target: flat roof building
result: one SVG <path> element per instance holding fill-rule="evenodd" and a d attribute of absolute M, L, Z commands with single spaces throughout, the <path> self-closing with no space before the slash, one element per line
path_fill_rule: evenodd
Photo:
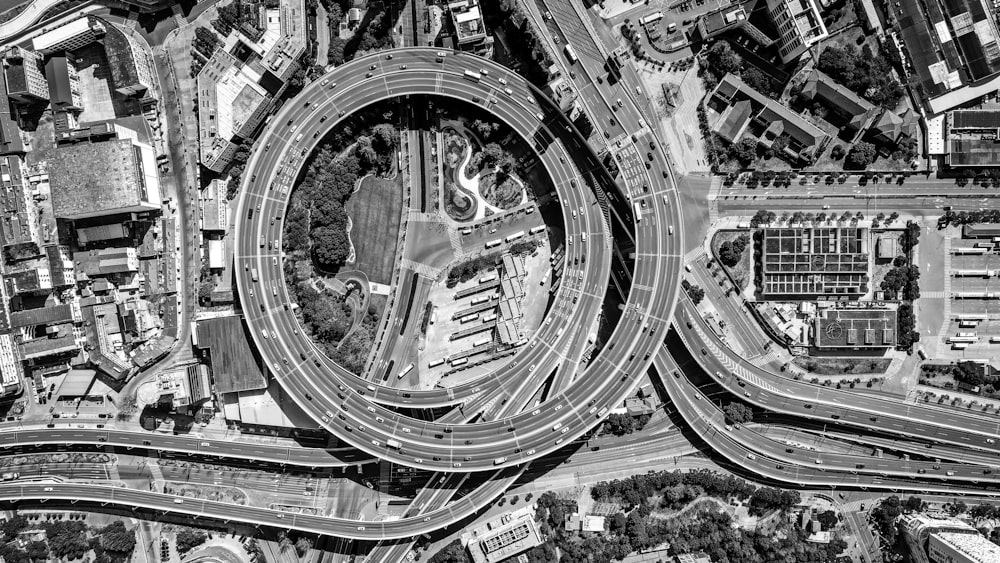
<path fill-rule="evenodd" d="M 25 179 L 27 172 L 23 158 L 15 155 L 0 157 L 0 213 L 0 244 L 7 246 L 31 242 L 39 243 L 39 228 L 34 204 L 26 187 Z"/>
<path fill-rule="evenodd" d="M 229 225 L 228 213 L 229 209 L 226 199 L 228 180 L 213 179 L 209 185 L 203 190 L 201 199 L 202 207 L 202 231 L 220 231 L 224 233 L 228 231 Z"/>
<path fill-rule="evenodd" d="M 155 82 L 152 57 L 132 36 L 109 23 L 104 40 L 105 51 L 111 73 L 111 81 L 118 93 L 128 96 L 140 98 L 146 96 L 148 91 L 153 88 Z"/>
<path fill-rule="evenodd" d="M 698 18 L 695 29 L 700 40 L 705 41 L 723 33 L 736 29 L 744 25 L 747 21 L 747 14 L 742 5 L 738 4 L 730 4 L 705 14 Z"/>
<path fill-rule="evenodd" d="M 94 277 L 138 271 L 139 267 L 138 250 L 134 247 L 122 247 L 118 248 L 107 248 L 91 250 L 79 250 L 73 254 L 77 273 L 89 277 Z"/>
<path fill-rule="evenodd" d="M 116 304 L 112 302 L 83 308 L 82 312 L 85 321 L 88 359 L 93 366 L 116 380 L 122 380 L 128 377 L 134 370 L 127 354 L 130 348 L 126 340 Z"/>
<path fill-rule="evenodd" d="M 49 97 L 49 86 L 46 78 L 42 54 L 16 46 L 8 46 L 4 52 L 3 63 L 8 98 L 24 104 L 32 104 L 47 101 Z"/>
<path fill-rule="evenodd" d="M 486 39 L 486 27 L 478 3 L 474 0 L 462 0 L 448 4 L 457 41 L 460 48 L 481 42 Z"/>
<path fill-rule="evenodd" d="M 991 238 L 996 236 L 1000 236 L 1000 225 L 992 224 L 977 223 L 975 224 L 968 224 L 963 226 L 963 237 L 968 238 Z"/>
<path fill-rule="evenodd" d="M 208 351 L 210 368 L 217 393 L 233 393 L 265 389 L 268 385 L 264 364 L 255 347 L 250 344 L 252 338 L 248 328 L 241 317 L 231 316 L 199 320 L 197 324 L 197 347 Z"/>
<path fill-rule="evenodd" d="M 45 65 L 45 72 L 49 90 L 49 100 L 53 111 L 80 112 L 83 108 L 83 102 L 79 76 L 75 67 L 66 56 L 56 55 L 49 58 Z"/>
<path fill-rule="evenodd" d="M 1000 560 L 1000 547 L 995 544 L 977 532 L 962 533 L 958 532 L 938 531 L 930 534 L 928 545 L 928 555 L 931 563 L 995 563 Z"/>
<path fill-rule="evenodd" d="M 91 243 L 130 238 L 130 231 L 124 223 L 118 222 L 108 224 L 85 227 L 76 228 L 77 239 L 80 245 L 86 246 Z"/>
<path fill-rule="evenodd" d="M 810 123 L 787 107 L 763 95 L 747 85 L 737 75 L 726 74 L 708 99 L 709 127 L 727 142 L 738 143 L 745 135 L 750 135 L 766 148 L 771 148 L 780 137 L 787 141 L 781 151 L 784 158 L 799 162 L 811 163 L 831 140 L 831 136 Z"/>
<path fill-rule="evenodd" d="M 783 63 L 787 63 L 796 60 L 810 47 L 828 36 L 827 30 L 822 20 L 817 3 L 813 0 L 767 0 L 768 13 L 770 18 L 779 34 L 778 47 L 779 54 Z"/>
<path fill-rule="evenodd" d="M 6 72 L 0 72 L 0 155 L 15 154 L 23 154 L 29 149 L 28 145 L 29 141 L 23 137 L 16 115 L 13 111 L 11 101 L 7 94 Z"/>
<path fill-rule="evenodd" d="M 140 213 L 160 210 L 160 189 L 155 157 L 152 147 L 137 140 L 134 131 L 118 128 L 118 138 L 97 142 L 83 142 L 58 146 L 49 161 L 49 168 L 52 203 L 56 217 L 73 220 L 124 213 Z"/>
<path fill-rule="evenodd" d="M 869 255 L 867 229 L 848 227 L 816 227 L 812 228 L 763 228 L 763 250 L 761 258 L 762 293 L 770 297 L 797 298 L 807 299 L 819 296 L 834 297 L 858 297 L 868 291 Z"/>
<path fill-rule="evenodd" d="M 858 308 L 836 309 L 831 308 L 823 311 L 815 317 L 814 334 L 814 344 L 817 348 L 856 349 L 890 348 L 896 345 L 897 314 L 895 310 L 887 309 Z"/>
<path fill-rule="evenodd" d="M 1000 166 L 1000 110 L 961 109 L 948 112 L 945 121 L 947 150 L 946 163 L 953 167 L 993 167 Z"/>
<path fill-rule="evenodd" d="M 35 292 L 48 290 L 52 288 L 52 284 L 48 269 L 43 267 L 33 269 L 9 272 L 3 275 L 4 282 L 6 286 L 8 295 L 12 296 L 18 294 Z"/>
<path fill-rule="evenodd" d="M 72 51 L 88 45 L 104 35 L 106 31 L 105 24 L 93 17 L 85 16 L 50 31 L 37 36 L 32 39 L 32 46 L 34 50 L 46 55 L 62 51 Z"/>
<path fill-rule="evenodd" d="M 461 540 L 475 563 L 494 563 L 512 557 L 543 542 L 534 519 L 535 505 L 529 505 L 501 515 L 497 518 L 477 527 L 462 533 Z"/>

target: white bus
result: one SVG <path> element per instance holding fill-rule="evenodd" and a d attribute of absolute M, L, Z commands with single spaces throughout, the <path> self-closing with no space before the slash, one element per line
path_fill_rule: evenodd
<path fill-rule="evenodd" d="M 414 368 L 414 364 L 410 363 L 399 372 L 397 376 L 398 379 L 402 379 L 405 376 Z"/>
<path fill-rule="evenodd" d="M 952 344 L 952 349 L 955 350 L 963 350 L 969 347 L 969 343 L 965 342 L 956 342 Z"/>
<path fill-rule="evenodd" d="M 477 340 L 473 343 L 473 347 L 478 347 L 487 344 L 491 341 L 490 338 L 482 338 L 478 340 Z"/>
<path fill-rule="evenodd" d="M 451 362 L 451 366 L 454 367 L 460 366 L 465 364 L 469 362 L 467 358 L 459 358 L 461 359 L 452 360 Z"/>
<path fill-rule="evenodd" d="M 974 328 L 976 327 L 978 323 L 977 321 L 968 320 L 966 321 L 960 321 L 958 325 L 962 328 Z"/>
<path fill-rule="evenodd" d="M 988 320 L 988 316 L 985 314 L 959 314 L 955 317 L 960 321 L 984 321 Z"/>
<path fill-rule="evenodd" d="M 647 26 L 651 24 L 655 23 L 661 20 L 663 16 L 662 12 L 655 12 L 641 18 L 639 23 L 643 26 Z"/>
<path fill-rule="evenodd" d="M 494 239 L 496 240 L 489 241 L 485 243 L 485 248 L 489 249 L 490 248 L 500 245 L 502 241 L 499 239 Z"/>
<path fill-rule="evenodd" d="M 991 336 L 989 342 L 992 343 L 1000 343 L 1000 336 L 993 336 L 992 338 Z"/>
<path fill-rule="evenodd" d="M 534 227 L 529 230 L 529 233 L 533 235 L 541 232 L 545 230 L 546 228 L 543 224 L 542 226 L 538 226 Z"/>
<path fill-rule="evenodd" d="M 976 333 L 974 332 L 959 332 L 955 335 L 958 337 L 976 337 Z"/>
<path fill-rule="evenodd" d="M 460 319 L 460 324 L 466 324 L 475 320 L 479 318 L 479 313 L 473 313 L 475 314 L 468 315 Z"/>
<path fill-rule="evenodd" d="M 989 249 L 993 248 L 994 244 L 990 242 L 978 242 L 974 244 L 976 245 L 974 246 L 978 248 Z"/>
<path fill-rule="evenodd" d="M 490 298 L 491 297 L 483 295 L 485 296 L 481 296 L 473 298 L 471 302 L 472 305 L 478 305 L 487 302 Z"/>
<path fill-rule="evenodd" d="M 952 344 L 956 343 L 962 343 L 969 344 L 978 342 L 980 340 L 976 337 L 964 337 L 961 336 L 957 337 L 950 337 L 947 342 Z"/>
<path fill-rule="evenodd" d="M 495 281 L 497 279 L 497 275 L 496 273 L 481 277 L 479 280 L 479 284 L 484 284 Z"/>
<path fill-rule="evenodd" d="M 577 54 L 576 54 L 574 49 L 571 44 L 567 43 L 564 47 L 564 51 L 567 57 L 571 64 L 576 64 L 578 60 Z"/>
<path fill-rule="evenodd" d="M 465 78 L 474 81 L 479 82 L 482 77 L 480 73 L 471 71 L 469 70 L 465 70 L 464 75 Z"/>
<path fill-rule="evenodd" d="M 485 323 L 489 322 L 494 321 L 497 317 L 495 313 L 490 313 L 482 318 L 482 322 Z"/>
<path fill-rule="evenodd" d="M 441 365 L 444 363 L 444 359 L 438 359 L 432 361 L 428 363 L 428 368 L 433 368 Z"/>
<path fill-rule="evenodd" d="M 398 441 L 394 439 L 390 439 L 386 440 L 386 446 L 392 448 L 397 449 L 397 450 L 401 448 L 401 443 Z"/>
<path fill-rule="evenodd" d="M 505 241 L 509 243 L 520 238 L 524 236 L 524 231 L 519 231 L 510 235 L 505 238 Z"/>
<path fill-rule="evenodd" d="M 641 208 L 638 202 L 633 202 L 633 210 L 634 214 L 635 222 L 638 223 L 641 221 Z"/>

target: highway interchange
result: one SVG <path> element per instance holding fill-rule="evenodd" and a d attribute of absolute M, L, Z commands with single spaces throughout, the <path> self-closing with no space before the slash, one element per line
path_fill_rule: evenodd
<path fill-rule="evenodd" d="M 1 434 L 0 447 L 51 443 L 105 445 L 320 467 L 343 467 L 382 460 L 437 472 L 431 485 L 401 520 L 378 522 L 291 513 L 88 483 L 2 483 L 0 498 L 36 500 L 60 499 L 135 507 L 368 540 L 408 538 L 459 522 L 493 502 L 531 462 L 566 447 L 591 430 L 633 390 L 651 365 L 683 419 L 722 457 L 768 481 L 806 487 L 993 493 L 983 487 L 1000 479 L 988 457 L 1000 453 L 1000 425 L 992 420 L 794 381 L 760 368 L 732 351 L 708 328 L 686 299 L 678 299 L 684 228 L 673 173 L 662 147 L 650 151 L 646 173 L 618 189 L 619 199 L 647 203 L 634 225 L 635 259 L 625 311 L 607 345 L 582 371 L 558 351 L 581 352 L 590 335 L 561 327 L 585 326 L 600 313 L 612 268 L 611 232 L 601 205 L 575 163 L 592 157 L 575 131 L 546 96 L 501 65 L 469 54 L 426 48 L 378 52 L 346 63 L 309 85 L 272 118 L 248 163 L 238 209 L 236 262 L 238 293 L 256 346 L 274 376 L 299 406 L 350 447 L 328 450 L 271 446 L 88 428 L 22 430 Z M 310 153 L 325 135 L 353 113 L 377 101 L 407 95 L 441 96 L 481 105 L 534 145 L 559 194 L 572 257 L 585 257 L 577 267 L 567 259 L 561 287 L 550 319 L 521 347 L 513 362 L 481 378 L 449 389 L 406 391 L 383 385 L 380 373 L 357 377 L 318 352 L 298 325 L 283 274 L 280 219 Z M 906 460 L 811 451 L 787 446 L 746 428 L 727 429 L 721 415 L 688 381 L 663 343 L 672 325 L 693 359 L 685 369 L 697 367 L 728 392 L 770 412 L 871 431 L 939 444 L 953 462 L 927 461 L 936 454 L 931 446 L 923 459 Z M 443 420 L 429 421 L 401 414 L 395 408 L 424 409 L 461 406 Z M 562 370 L 557 389 L 538 406 L 527 402 L 555 371 Z M 489 476 L 469 495 L 449 500 L 469 473 Z M 631 107 L 617 113 L 618 118 L 639 130 Z M 485 70 L 480 79 L 471 81 L 464 73 Z M 644 180 L 649 191 L 635 189 Z"/>

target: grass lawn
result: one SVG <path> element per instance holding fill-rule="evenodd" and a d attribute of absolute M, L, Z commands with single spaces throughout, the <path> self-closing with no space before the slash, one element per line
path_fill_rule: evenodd
<path fill-rule="evenodd" d="M 863 358 L 841 357 L 816 357 L 801 356 L 793 358 L 792 362 L 810 373 L 818 375 L 832 375 L 875 374 L 885 373 L 891 362 L 891 358 Z"/>
<path fill-rule="evenodd" d="M 384 284 L 390 283 L 395 260 L 395 252 L 398 239 L 402 201 L 401 176 L 397 174 L 396 178 L 388 179 L 368 176 L 363 179 L 359 190 L 350 196 L 345 207 L 352 221 L 351 239 L 356 253 L 356 260 L 354 264 L 344 266 L 363 271 L 371 281 Z"/>

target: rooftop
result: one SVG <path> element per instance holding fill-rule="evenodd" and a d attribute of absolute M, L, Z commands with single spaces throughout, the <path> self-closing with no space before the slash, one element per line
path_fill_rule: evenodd
<path fill-rule="evenodd" d="M 763 290 L 764 294 L 803 295 L 851 295 L 862 294 L 867 291 L 869 264 L 868 233 L 867 229 L 849 227 L 818 228 L 769 228 L 763 230 L 763 252 L 760 259 L 764 285 Z"/>
<path fill-rule="evenodd" d="M 879 109 L 844 86 L 835 82 L 833 78 L 815 69 L 808 73 L 806 82 L 803 86 L 802 93 L 811 99 L 819 97 L 836 110 L 847 116 L 848 124 L 856 130 L 865 130 L 878 113 Z"/>
<path fill-rule="evenodd" d="M 848 308 L 850 309 L 828 309 L 816 318 L 814 340 L 816 347 L 827 348 L 883 348 L 895 346 L 896 340 L 896 311 L 888 309 Z"/>
<path fill-rule="evenodd" d="M 62 218 L 79 218 L 159 208 L 159 189 L 155 166 L 150 167 L 131 138 L 117 138 L 100 142 L 85 142 L 60 146 L 52 152 L 49 162 L 49 173 L 53 208 L 56 216 Z"/>
<path fill-rule="evenodd" d="M 210 365 L 217 393 L 227 393 L 264 389 L 267 385 L 264 364 L 256 350 L 250 343 L 251 339 L 248 328 L 241 317 L 231 316 L 197 321 L 198 347 L 210 350 Z"/>
<path fill-rule="evenodd" d="M 995 563 L 1000 560 L 1000 547 L 978 533 L 935 532 L 931 535 L 932 541 L 935 539 L 946 544 L 967 557 L 968 561 L 979 563 Z"/>

